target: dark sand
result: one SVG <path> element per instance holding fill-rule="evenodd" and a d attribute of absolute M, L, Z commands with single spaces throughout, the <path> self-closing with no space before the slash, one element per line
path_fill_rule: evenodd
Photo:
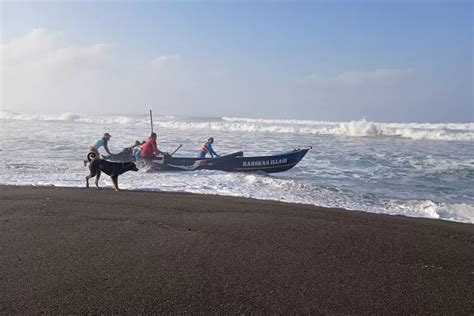
<path fill-rule="evenodd" d="M 474 225 L 435 220 L 407 218 L 250 199 L 187 194 L 75 189 L 58 188 L 0 187 L 0 314 L 61 313 L 236 313 L 409 313 L 474 314 Z"/>

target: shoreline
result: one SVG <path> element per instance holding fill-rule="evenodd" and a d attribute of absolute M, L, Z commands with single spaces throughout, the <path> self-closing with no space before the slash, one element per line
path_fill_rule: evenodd
<path fill-rule="evenodd" d="M 474 274 L 474 225 L 466 223 L 319 207 L 311 205 L 224 196 L 174 192 L 120 191 L 75 188 L 1 185 L 0 190 L 0 233 L 1 241 L 0 313 L 13 313 L 231 313 L 426 313 L 472 314 L 474 294 L 471 285 Z"/>
<path fill-rule="evenodd" d="M 282 200 L 258 198 L 232 195 L 203 193 L 180 191 L 166 191 L 150 189 L 151 190 L 127 189 L 120 189 L 120 192 L 166 193 L 175 194 L 188 194 L 200 196 L 208 196 L 221 197 L 238 198 L 259 201 L 275 202 L 293 205 L 312 206 L 321 209 L 355 212 L 359 212 L 369 214 L 410 218 L 417 219 L 436 220 L 463 224 L 474 225 L 474 223 L 459 221 L 451 219 L 427 217 L 421 216 L 411 216 L 395 213 L 381 213 L 361 210 L 359 209 L 351 209 L 339 207 L 322 206 L 310 203 L 286 201 Z M 0 184 L 0 189 L 5 188 L 47 188 L 70 189 L 87 189 L 84 187 L 69 186 L 43 185 L 36 185 L 32 184 L 28 185 L 20 185 Z M 100 190 L 113 190 L 113 186 L 102 186 Z M 89 190 L 95 189 L 94 185 L 90 186 Z"/>

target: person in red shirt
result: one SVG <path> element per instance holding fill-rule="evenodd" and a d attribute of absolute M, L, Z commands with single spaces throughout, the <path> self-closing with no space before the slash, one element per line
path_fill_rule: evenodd
<path fill-rule="evenodd" d="M 152 133 L 151 135 L 146 142 L 146 143 L 140 146 L 140 154 L 141 156 L 144 160 L 149 162 L 152 158 L 160 154 L 165 155 L 166 153 L 159 150 L 156 143 L 157 135 L 156 133 Z"/>

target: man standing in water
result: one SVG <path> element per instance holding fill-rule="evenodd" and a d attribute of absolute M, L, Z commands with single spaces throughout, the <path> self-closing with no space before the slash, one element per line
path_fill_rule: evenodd
<path fill-rule="evenodd" d="M 156 156 L 161 154 L 164 155 L 168 153 L 163 152 L 158 149 L 156 141 L 157 137 L 157 134 L 153 132 L 146 142 L 146 143 L 141 146 L 140 149 L 140 155 L 142 159 L 149 163 L 153 157 L 157 157 Z"/>
<path fill-rule="evenodd" d="M 89 152 L 92 152 L 96 154 L 96 157 L 100 156 L 99 155 L 99 149 L 100 147 L 104 147 L 104 148 L 107 153 L 107 154 L 112 155 L 112 154 L 108 148 L 108 141 L 110 140 L 111 136 L 109 133 L 104 133 L 103 137 L 95 141 L 94 145 L 89 145 Z"/>
<path fill-rule="evenodd" d="M 105 132 L 102 138 L 96 140 L 94 144 L 89 145 L 88 149 L 87 160 L 84 160 L 84 166 L 86 166 L 88 162 L 97 157 L 98 158 L 100 157 L 99 148 L 103 146 L 108 155 L 112 155 L 112 154 L 108 148 L 108 141 L 109 141 L 111 137 L 110 133 Z"/>
<path fill-rule="evenodd" d="M 205 158 L 206 154 L 209 153 L 213 159 L 215 157 L 213 156 L 219 157 L 219 156 L 214 150 L 212 146 L 214 139 L 213 137 L 210 137 L 206 143 L 202 145 L 201 146 L 201 150 L 199 154 L 199 158 Z"/>

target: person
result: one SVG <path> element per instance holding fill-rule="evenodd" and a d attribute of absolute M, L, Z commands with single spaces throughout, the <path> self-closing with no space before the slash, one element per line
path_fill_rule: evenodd
<path fill-rule="evenodd" d="M 134 160 L 139 160 L 141 158 L 140 153 L 140 146 L 145 144 L 147 142 L 145 141 L 141 142 L 141 143 L 138 141 L 136 141 L 132 151 L 132 156 L 136 159 Z"/>
<path fill-rule="evenodd" d="M 134 150 L 137 150 L 137 146 L 138 148 L 141 144 L 139 140 L 135 141 L 134 145 L 133 145 L 129 147 L 124 148 L 120 154 L 132 154 Z"/>
<path fill-rule="evenodd" d="M 108 153 L 106 154 L 112 155 L 112 154 L 108 148 L 108 141 L 110 140 L 111 136 L 109 133 L 104 133 L 103 137 L 95 141 L 94 145 L 89 145 L 89 152 L 94 152 L 97 156 L 98 158 L 99 154 L 99 148 L 104 147 L 104 150 Z"/>
<path fill-rule="evenodd" d="M 201 146 L 201 150 L 199 154 L 199 158 L 205 158 L 208 153 L 210 154 L 213 159 L 215 157 L 213 156 L 220 157 L 214 150 L 212 146 L 214 139 L 213 137 L 210 137 L 206 143 L 202 145 Z"/>
<path fill-rule="evenodd" d="M 149 162 L 154 157 L 161 154 L 164 155 L 168 154 L 164 152 L 163 152 L 158 149 L 156 141 L 157 137 L 157 134 L 153 132 L 146 142 L 142 145 L 140 147 L 140 155 L 144 160 Z"/>
<path fill-rule="evenodd" d="M 119 153 L 114 155 L 113 157 L 114 159 L 123 160 L 127 160 L 131 158 L 135 157 L 135 152 L 138 151 L 138 147 L 142 144 L 137 140 L 132 146 L 126 147 Z"/>
<path fill-rule="evenodd" d="M 105 150 L 109 155 L 113 155 L 112 154 L 108 148 L 108 141 L 109 141 L 111 137 L 110 133 L 105 132 L 102 138 L 98 139 L 95 141 L 94 145 L 89 145 L 88 148 L 87 160 L 84 160 L 84 166 L 88 166 L 87 165 L 88 162 L 95 158 L 100 158 L 99 148 L 103 146 Z"/>

